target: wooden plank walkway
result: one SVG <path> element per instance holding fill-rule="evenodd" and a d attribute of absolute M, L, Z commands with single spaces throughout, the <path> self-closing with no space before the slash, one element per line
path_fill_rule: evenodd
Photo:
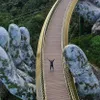
<path fill-rule="evenodd" d="M 63 68 L 62 63 L 62 57 L 61 40 L 61 34 L 62 30 L 61 32 L 63 25 L 63 21 L 66 9 L 68 9 L 68 4 L 73 0 L 62 0 L 56 9 L 51 19 L 47 30 L 46 35 L 44 50 L 44 63 L 43 61 L 44 65 L 44 72 L 45 86 L 46 90 L 47 100 L 71 100 L 66 82 L 65 81 Z M 50 65 L 49 60 L 48 62 L 47 58 L 53 60 L 51 59 L 55 59 L 54 64 L 54 73 L 52 70 L 50 73 L 50 67 L 49 67 Z"/>

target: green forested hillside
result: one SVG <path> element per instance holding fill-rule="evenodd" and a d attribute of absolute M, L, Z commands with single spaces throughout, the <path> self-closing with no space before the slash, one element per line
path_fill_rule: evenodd
<path fill-rule="evenodd" d="M 28 28 L 30 32 L 31 36 L 31 42 L 33 49 L 36 55 L 36 50 L 39 36 L 41 29 L 41 28 L 46 17 L 51 7 L 55 1 L 56 0 L 0 0 L 0 26 L 2 26 L 6 28 L 7 29 L 9 24 L 12 23 L 14 23 L 20 26 L 24 26 Z"/>

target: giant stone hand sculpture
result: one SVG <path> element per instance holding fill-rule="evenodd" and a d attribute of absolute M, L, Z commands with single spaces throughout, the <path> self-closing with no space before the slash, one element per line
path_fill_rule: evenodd
<path fill-rule="evenodd" d="M 34 82 L 33 78 L 28 75 L 20 70 L 16 68 L 13 62 L 13 60 L 10 54 L 10 49 L 9 45 L 10 39 L 8 32 L 6 31 L 7 30 L 2 27 L 0 27 L 0 45 L 6 52 L 10 60 L 10 63 L 12 67 L 12 72 L 15 73 L 13 72 L 17 73 L 15 72 L 20 73 L 18 74 L 26 80 L 26 82 L 32 82 L 30 83 Z"/>
<path fill-rule="evenodd" d="M 99 35 L 100 35 L 100 17 L 93 26 L 91 30 L 92 30 L 92 34 Z"/>
<path fill-rule="evenodd" d="M 33 98 L 29 100 L 34 100 L 33 93 L 35 89 L 35 85 L 31 84 L 35 81 L 33 81 L 33 78 L 32 78 L 28 75 L 20 70 L 16 68 L 12 60 L 12 58 L 9 52 L 9 41 L 10 39 L 7 31 L 2 27 L 0 27 L 0 45 L 2 48 L 0 48 L 1 49 L 0 54 L 0 81 L 2 81 L 6 87 L 10 92 L 11 93 L 19 97 L 19 98 L 23 98 L 22 99 L 25 100 L 24 98 L 26 98 L 26 100 L 28 100 L 28 98 L 29 98 Z M 28 95 L 26 94 L 30 94 L 32 96 L 28 97 Z M 5 49 L 2 49 L 3 47 Z"/>
<path fill-rule="evenodd" d="M 21 55 L 22 59 L 26 65 L 28 65 L 32 71 L 32 73 L 36 74 L 35 73 L 35 56 L 33 52 L 32 48 L 30 44 L 30 35 L 28 29 L 24 27 L 20 27 L 21 37 Z M 34 75 L 33 74 L 33 76 L 34 76 Z"/>
<path fill-rule="evenodd" d="M 10 53 L 14 62 L 15 65 L 17 69 L 19 69 L 32 76 L 33 78 L 32 74 L 33 76 L 33 72 L 30 67 L 31 66 L 26 65 L 22 59 L 21 56 L 21 54 L 22 56 L 20 47 L 21 43 L 21 34 L 19 28 L 16 24 L 10 24 L 9 27 L 9 29 L 8 29 L 11 40 L 10 43 Z"/>
<path fill-rule="evenodd" d="M 91 23 L 95 23 L 96 21 L 100 16 L 100 8 L 96 5 L 95 0 L 81 0 L 77 3 L 76 8 L 77 9 L 75 9 L 78 14 Z M 98 0 L 99 2 L 100 5 L 100 1 Z"/>
<path fill-rule="evenodd" d="M 34 88 L 30 87 L 30 84 L 27 84 L 18 74 L 14 74 L 12 71 L 12 68 L 9 62 L 10 62 L 9 59 L 9 58 L 5 51 L 0 46 L 0 81 L 2 81 L 2 82 L 6 87 L 9 91 L 11 93 L 19 98 L 21 98 L 23 100 L 30 100 L 28 99 L 33 100 L 34 100 L 33 91 Z M 30 96 L 27 95 L 31 94 L 30 95 Z"/>
<path fill-rule="evenodd" d="M 89 1 L 98 7 L 100 7 L 100 0 L 89 0 Z"/>
<path fill-rule="evenodd" d="M 93 33 L 97 35 L 100 34 L 100 0 L 79 0 L 75 8 L 75 11 L 81 16 L 85 19 L 92 24 L 93 24 L 92 30 L 92 34 Z"/>
<path fill-rule="evenodd" d="M 70 44 L 68 45 L 64 48 L 64 56 L 70 70 L 72 74 L 75 79 L 75 83 L 76 82 L 79 95 L 84 98 L 85 97 L 89 95 L 95 95 L 91 98 L 96 98 L 92 100 L 100 100 L 100 95 L 99 97 L 100 91 L 100 87 L 99 82 L 95 75 L 94 74 L 90 64 L 89 64 L 86 56 L 82 50 L 77 46 L 72 44 Z"/>

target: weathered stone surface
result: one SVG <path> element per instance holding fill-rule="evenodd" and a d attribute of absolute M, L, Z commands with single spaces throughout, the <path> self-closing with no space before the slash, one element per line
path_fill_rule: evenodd
<path fill-rule="evenodd" d="M 21 57 L 25 64 L 29 66 L 31 69 L 33 74 L 34 72 L 35 74 L 35 56 L 33 52 L 32 48 L 30 44 L 30 34 L 27 28 L 23 27 L 20 27 L 21 37 Z"/>
<path fill-rule="evenodd" d="M 33 78 L 27 75 L 27 74 L 16 68 L 13 62 L 13 60 L 10 54 L 10 49 L 9 44 L 10 40 L 8 32 L 2 27 L 0 27 L 0 47 L 1 45 L 2 49 L 3 47 L 6 52 L 10 60 L 10 65 L 11 63 L 12 69 L 13 71 L 17 71 L 23 78 L 24 76 L 24 79 L 28 82 L 33 82 Z"/>
<path fill-rule="evenodd" d="M 92 24 L 94 24 L 92 28 L 92 33 L 96 35 L 100 34 L 99 31 L 100 33 L 99 29 L 100 31 L 100 0 L 79 0 L 79 1 L 76 6 L 75 11 L 81 16 Z"/>
<path fill-rule="evenodd" d="M 98 79 L 97 79 L 92 70 L 91 66 L 88 62 L 87 58 L 83 51 L 77 46 L 72 44 L 67 45 L 64 49 L 64 53 L 65 59 L 72 74 L 75 79 L 76 85 L 77 83 L 77 88 L 80 96 L 84 98 L 84 97 L 88 96 L 93 95 L 91 100 L 100 100 L 100 95 L 99 97 L 100 91 L 100 87 Z M 89 98 L 88 100 L 90 100 Z"/>
<path fill-rule="evenodd" d="M 28 75 L 24 72 L 16 68 L 14 64 L 11 56 L 9 52 L 10 52 L 9 41 L 10 40 L 8 32 L 2 27 L 0 27 L 0 47 L 1 45 L 0 50 L 1 50 L 0 53 L 0 81 L 2 81 L 4 85 L 5 85 L 9 92 L 24 100 L 28 100 L 29 97 L 31 99 L 29 100 L 34 100 L 34 96 L 33 95 L 35 91 L 35 85 L 33 85 L 34 80 L 33 79 L 33 78 Z M 28 96 L 29 95 L 31 96 Z"/>
<path fill-rule="evenodd" d="M 89 0 L 89 1 L 98 7 L 100 7 L 100 0 Z"/>
<path fill-rule="evenodd" d="M 93 26 L 92 29 L 92 34 L 99 35 L 100 35 L 100 17 Z"/>
<path fill-rule="evenodd" d="M 95 23 L 98 18 L 100 17 L 100 1 L 98 0 L 80 0 L 76 6 L 76 12 L 81 16 L 88 21 L 92 23 Z M 98 1 L 99 3 L 97 3 Z M 98 8 L 98 6 L 99 6 L 99 7 Z"/>
<path fill-rule="evenodd" d="M 9 58 L 5 51 L 0 46 L 0 81 L 2 81 L 2 82 L 10 92 L 11 93 L 14 95 L 15 95 L 20 98 L 24 100 L 29 100 L 27 99 L 34 100 L 33 94 L 34 92 L 34 85 L 30 86 L 31 83 L 26 83 L 23 78 L 19 76 L 16 72 L 13 71 L 11 66 L 9 62 L 10 62 L 9 59 Z"/>
<path fill-rule="evenodd" d="M 10 24 L 9 27 L 9 29 L 8 29 L 11 40 L 10 43 L 10 53 L 14 62 L 15 65 L 17 69 L 19 69 L 30 75 L 34 74 L 33 73 L 33 70 L 32 72 L 31 67 L 25 64 L 21 57 L 22 53 L 21 55 L 21 47 L 20 49 L 21 41 L 21 35 L 19 27 L 15 24 Z"/>

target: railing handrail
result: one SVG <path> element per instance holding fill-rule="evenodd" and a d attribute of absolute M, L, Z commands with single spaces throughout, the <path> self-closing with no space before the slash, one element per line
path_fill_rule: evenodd
<path fill-rule="evenodd" d="M 37 95 L 37 100 L 39 96 L 44 96 L 40 98 L 42 99 L 40 100 L 47 100 L 47 99 L 46 96 L 47 98 L 45 91 L 46 91 L 44 86 L 45 82 L 44 84 L 43 74 L 44 76 L 43 72 L 43 68 L 42 63 L 43 65 L 42 56 L 42 50 L 44 43 L 46 30 L 47 30 L 49 22 L 54 11 L 61 0 L 57 0 L 51 9 L 48 15 L 47 16 L 42 28 L 39 39 L 37 50 L 36 65 L 36 81 Z"/>
<path fill-rule="evenodd" d="M 63 33 L 62 40 L 63 44 L 62 42 L 62 48 L 63 50 L 65 46 L 68 45 L 68 34 L 69 26 L 72 14 L 76 4 L 78 1 L 79 0 L 72 0 L 72 2 L 70 4 L 68 10 L 67 8 L 66 14 L 64 20 L 62 32 Z M 72 75 L 70 71 L 69 70 L 68 66 L 65 65 L 65 63 L 63 64 L 64 68 L 65 75 L 66 79 L 66 82 L 68 86 L 70 94 L 72 100 L 79 100 L 79 97 L 76 89 Z M 65 62 L 64 56 L 63 58 L 63 62 Z"/>

